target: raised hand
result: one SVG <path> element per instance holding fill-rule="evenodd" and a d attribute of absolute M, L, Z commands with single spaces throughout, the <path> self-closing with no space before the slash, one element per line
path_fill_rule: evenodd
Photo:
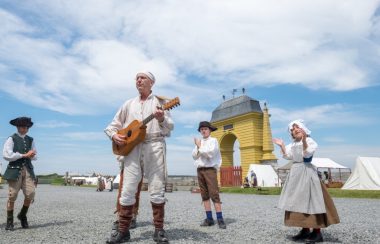
<path fill-rule="evenodd" d="M 194 138 L 194 142 L 197 147 L 200 148 L 201 144 L 201 140 L 197 138 Z"/>
<path fill-rule="evenodd" d="M 274 143 L 279 146 L 285 145 L 284 144 L 284 143 L 282 139 L 276 138 L 274 138 L 272 139 L 273 143 Z"/>

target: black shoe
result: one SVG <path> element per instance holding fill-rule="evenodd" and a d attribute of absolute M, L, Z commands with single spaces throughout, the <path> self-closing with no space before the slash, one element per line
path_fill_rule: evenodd
<path fill-rule="evenodd" d="M 309 237 L 310 233 L 310 230 L 308 229 L 302 229 L 298 234 L 292 237 L 292 240 L 295 241 L 303 240 Z"/>
<path fill-rule="evenodd" d="M 137 222 L 136 218 L 132 218 L 130 225 L 130 228 L 128 229 L 135 229 L 137 226 Z"/>
<path fill-rule="evenodd" d="M 26 216 L 22 216 L 19 214 L 18 213 L 17 218 L 20 220 L 22 228 L 29 228 L 29 227 L 28 223 L 27 218 Z"/>
<path fill-rule="evenodd" d="M 323 242 L 323 238 L 321 233 L 319 233 L 321 232 L 317 233 L 313 231 L 306 240 L 306 243 L 310 243 Z"/>
<path fill-rule="evenodd" d="M 169 241 L 166 235 L 166 233 L 162 228 L 161 230 L 155 229 L 154 235 L 153 236 L 153 240 L 158 243 L 169 243 Z"/>
<path fill-rule="evenodd" d="M 219 228 L 222 229 L 226 229 L 226 225 L 223 219 L 219 219 L 217 220 Z"/>
<path fill-rule="evenodd" d="M 8 230 L 13 231 L 14 229 L 13 218 L 7 218 L 7 220 L 5 230 Z"/>
<path fill-rule="evenodd" d="M 111 232 L 111 236 L 106 242 L 106 243 L 111 244 L 123 243 L 129 241 L 130 239 L 130 233 L 128 229 L 128 231 L 124 233 L 118 232 L 120 231 L 116 231 L 112 233 Z"/>
<path fill-rule="evenodd" d="M 204 221 L 199 225 L 202 226 L 213 226 L 215 224 L 213 219 L 206 219 L 208 218 L 204 219 Z"/>

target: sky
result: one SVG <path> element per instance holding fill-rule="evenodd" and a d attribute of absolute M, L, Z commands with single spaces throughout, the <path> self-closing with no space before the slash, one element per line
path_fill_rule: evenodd
<path fill-rule="evenodd" d="M 319 147 L 314 157 L 327 157 L 352 169 L 358 156 L 380 157 L 380 0 L 323 0 L 261 1 L 257 0 L 237 1 L 218 0 L 168 1 L 157 1 L 29 0 L 20 4 L 15 1 L 1 0 L 0 5 L 0 140 L 4 141 L 17 130 L 8 121 L 20 116 L 32 117 L 34 124 L 28 134 L 34 138 L 38 152 L 38 160 L 34 163 L 36 174 L 75 172 L 82 174 L 97 172 L 105 174 L 117 174 L 118 166 L 111 149 L 111 143 L 103 131 L 124 101 L 138 95 L 134 79 L 137 71 L 150 70 L 156 77 L 153 93 L 169 97 L 179 97 L 182 105 L 170 111 L 176 126 L 167 142 L 167 159 L 169 175 L 197 175 L 191 155 L 194 137 L 199 137 L 197 130 L 199 121 L 211 119 L 212 111 L 223 102 L 222 95 L 229 99 L 242 95 L 243 87 L 247 96 L 266 104 L 269 110 L 273 137 L 284 139 L 285 143 L 291 142 L 286 127 L 294 119 L 304 119 Z M 239 145 L 235 142 L 234 164 L 239 164 Z M 275 154 L 280 165 L 286 164 L 276 147 Z M 1 157 L 3 173 L 7 164 Z"/>

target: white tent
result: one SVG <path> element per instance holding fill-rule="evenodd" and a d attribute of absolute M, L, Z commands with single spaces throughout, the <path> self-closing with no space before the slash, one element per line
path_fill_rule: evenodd
<path fill-rule="evenodd" d="M 350 169 L 346 167 L 337 163 L 329 158 L 313 158 L 311 163 L 312 163 L 313 166 L 318 169 L 319 168 L 324 168 L 341 169 Z M 290 162 L 285 165 L 280 167 L 279 169 L 282 170 L 289 170 L 291 167 L 293 163 L 294 162 Z"/>
<path fill-rule="evenodd" d="M 120 174 L 118 174 L 115 178 L 113 182 L 115 184 L 119 184 L 120 182 Z"/>
<path fill-rule="evenodd" d="M 342 188 L 343 189 L 367 190 L 380 190 L 380 158 L 376 157 L 358 157 L 356 161 L 355 167 L 351 175 L 346 182 Z"/>
<path fill-rule="evenodd" d="M 341 169 L 348 169 L 348 168 L 335 162 L 329 158 L 313 158 L 311 163 L 318 169 L 319 168 L 324 168 Z"/>
<path fill-rule="evenodd" d="M 249 182 L 251 182 L 251 171 L 253 170 L 257 177 L 257 186 L 266 187 L 273 187 L 278 186 L 279 182 L 278 176 L 271 165 L 250 164 L 250 166 L 247 175 Z"/>

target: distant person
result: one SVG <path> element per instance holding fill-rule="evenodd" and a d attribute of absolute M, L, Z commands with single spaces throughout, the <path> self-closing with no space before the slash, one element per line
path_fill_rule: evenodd
<path fill-rule="evenodd" d="M 329 173 L 326 171 L 324 171 L 325 183 L 327 184 L 331 182 L 331 178 L 329 177 Z"/>
<path fill-rule="evenodd" d="M 250 173 L 251 177 L 251 185 L 252 187 L 256 187 L 257 185 L 257 176 L 256 174 L 252 169 Z"/>
<path fill-rule="evenodd" d="M 106 243 L 119 243 L 124 242 L 130 239 L 130 226 L 133 215 L 133 211 L 139 184 L 144 174 L 147 181 L 148 179 L 150 199 L 153 215 L 153 221 L 155 229 L 153 236 L 154 241 L 160 243 L 168 243 L 169 241 L 164 228 L 165 202 L 165 186 L 167 179 L 166 148 L 165 137 L 170 136 L 170 132 L 174 129 L 174 124 L 169 112 L 162 108 L 167 99 L 153 94 L 152 88 L 156 81 L 154 76 L 151 72 L 143 71 L 136 74 L 135 82 L 139 95 L 126 101 L 117 112 L 112 121 L 104 131 L 116 145 L 122 146 L 126 143 L 127 135 L 118 134 L 118 131 L 129 126 L 134 120 L 141 121 L 147 118 L 153 118 L 150 122 L 146 124 L 145 130 L 146 134 L 144 141 L 137 144 L 123 159 L 124 165 L 123 186 L 120 199 L 119 226 L 118 232 L 113 233 Z"/>
<path fill-rule="evenodd" d="M 293 161 L 293 163 L 282 190 L 278 207 L 285 210 L 285 226 L 293 226 L 302 227 L 302 230 L 296 235 L 291 238 L 295 241 L 306 240 L 306 243 L 323 242 L 323 238 L 321 233 L 320 228 L 325 228 L 332 224 L 336 224 L 340 222 L 336 209 L 332 200 L 328 193 L 326 188 L 319 178 L 316 170 L 311 163 L 314 153 L 318 146 L 317 144 L 310 136 L 311 131 L 305 126 L 302 120 L 294 120 L 288 126 L 288 130 L 294 141 L 285 147 L 283 140 L 275 138 L 272 141 L 280 147 L 284 159 Z M 311 233 L 310 228 L 314 228 Z"/>
<path fill-rule="evenodd" d="M 195 147 L 192 152 L 192 156 L 195 161 L 195 165 L 197 168 L 198 183 L 200 188 L 202 200 L 206 214 L 206 218 L 199 226 L 211 226 L 215 224 L 212 214 L 210 198 L 214 204 L 218 225 L 222 229 L 226 229 L 226 225 L 223 218 L 217 178 L 217 171 L 221 165 L 222 161 L 218 142 L 216 138 L 210 136 L 211 132 L 217 130 L 217 128 L 213 126 L 207 121 L 203 121 L 199 123 L 198 131 L 202 134 L 202 139 L 194 138 Z"/>
<path fill-rule="evenodd" d="M 247 176 L 244 178 L 243 187 L 244 188 L 249 188 L 250 186 L 249 182 L 249 178 Z"/>
<path fill-rule="evenodd" d="M 28 131 L 32 127 L 33 123 L 29 117 L 20 117 L 10 121 L 10 124 L 17 127 L 17 133 L 16 133 L 6 139 L 3 150 L 3 158 L 9 163 L 3 177 L 8 182 L 9 188 L 7 207 L 7 220 L 5 229 L 12 231 L 14 228 L 14 219 L 13 215 L 15 202 L 17 198 L 18 192 L 22 189 L 24 196 L 24 201 L 23 206 L 17 217 L 20 220 L 22 228 L 29 228 L 27 217 L 27 213 L 30 205 L 33 202 L 35 194 L 35 185 L 36 177 L 33 169 L 32 160 L 37 160 L 37 152 L 33 138 L 27 135 Z"/>

